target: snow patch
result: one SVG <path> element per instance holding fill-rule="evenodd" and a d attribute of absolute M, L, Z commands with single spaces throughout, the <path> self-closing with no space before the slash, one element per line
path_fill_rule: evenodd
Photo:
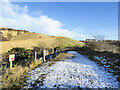
<path fill-rule="evenodd" d="M 74 51 L 69 51 L 68 53 L 74 54 L 77 57 L 71 58 L 70 59 L 70 60 L 59 61 L 54 64 L 50 67 L 46 66 L 50 63 L 49 62 L 44 65 L 41 67 L 39 67 L 32 71 L 28 73 L 30 75 L 27 82 L 28 84 L 25 88 L 36 88 L 34 87 L 32 87 L 31 83 L 35 83 L 36 80 L 40 78 L 42 74 L 46 75 L 42 83 L 44 84 L 42 86 L 41 83 L 37 83 L 36 87 L 40 88 L 79 88 L 77 87 L 84 88 L 106 88 L 104 87 L 111 88 L 118 88 L 118 82 L 115 77 L 113 77 L 111 73 L 109 73 L 102 68 L 100 68 L 97 64 L 86 57 Z"/>

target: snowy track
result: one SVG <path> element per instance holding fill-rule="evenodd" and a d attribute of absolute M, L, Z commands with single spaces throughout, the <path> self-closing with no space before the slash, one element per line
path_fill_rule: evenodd
<path fill-rule="evenodd" d="M 25 88 L 44 88 L 106 88 L 104 87 L 111 88 L 118 88 L 118 81 L 117 83 L 116 78 L 113 77 L 112 74 L 109 73 L 102 68 L 101 68 L 94 62 L 85 57 L 86 56 L 81 55 L 74 51 L 70 51 L 67 53 L 72 53 L 76 56 L 75 57 L 70 59 L 70 60 L 59 61 L 52 65 L 53 66 L 47 67 L 48 63 L 42 67 L 39 67 L 34 70 L 33 69 L 30 73 L 29 71 L 29 77 L 26 84 L 28 85 L 23 88 Z"/>

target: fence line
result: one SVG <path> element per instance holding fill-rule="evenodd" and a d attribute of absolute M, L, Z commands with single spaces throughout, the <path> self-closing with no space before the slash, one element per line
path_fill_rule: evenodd
<path fill-rule="evenodd" d="M 52 52 L 50 52 L 48 50 L 45 50 L 45 59 L 47 61 L 54 59 L 57 55 L 59 55 L 60 53 L 63 53 L 66 50 L 64 49 L 61 51 L 61 50 L 53 49 L 53 51 Z M 2 62 L 0 63 L 0 69 L 2 69 L 2 68 L 7 68 L 7 67 L 10 67 L 10 62 L 7 63 L 7 64 L 3 64 Z M 39 58 L 39 59 L 38 58 L 36 58 L 37 60 L 41 60 L 43 64 L 43 56 L 41 54 L 43 53 L 41 53 L 39 55 L 41 55 Z M 30 56 L 32 56 L 33 55 L 33 52 L 30 53 Z M 15 55 L 15 57 L 18 56 L 19 54 L 16 53 Z M 6 57 L 7 58 L 9 57 L 9 53 L 8 56 Z M 35 56 L 37 57 L 38 55 Z M 3 61 L 1 60 L 1 61 Z M 13 63 L 14 64 L 14 63 Z"/>

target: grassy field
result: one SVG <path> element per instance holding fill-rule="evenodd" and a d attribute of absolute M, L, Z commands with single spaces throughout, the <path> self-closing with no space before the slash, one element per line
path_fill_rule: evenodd
<path fill-rule="evenodd" d="M 62 37 L 58 36 L 60 37 L 56 36 L 55 39 L 56 37 L 60 44 L 60 47 L 64 48 L 67 47 L 72 47 L 77 46 L 81 47 L 85 44 L 79 41 L 75 40 L 65 37 Z"/>
<path fill-rule="evenodd" d="M 0 44 L 2 47 L 1 46 L 1 50 L 0 54 L 3 54 L 7 52 L 11 49 L 15 47 L 19 47 L 29 49 L 33 49 L 33 47 L 38 47 L 47 46 L 45 47 L 50 48 L 57 47 L 58 46 L 63 48 L 68 47 L 80 46 L 81 47 L 85 44 L 79 41 L 75 40 L 65 37 L 58 36 L 60 37 L 55 36 L 51 36 L 45 35 L 38 33 L 26 33 L 21 35 L 20 35 L 13 37 L 12 37 L 10 41 L 4 41 L 0 42 Z"/>

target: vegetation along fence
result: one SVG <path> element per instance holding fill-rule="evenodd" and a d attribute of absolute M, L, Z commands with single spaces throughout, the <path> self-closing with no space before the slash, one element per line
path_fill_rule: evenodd
<path fill-rule="evenodd" d="M 12 65 L 13 67 L 17 65 L 19 65 L 23 67 L 27 67 L 25 66 L 29 67 L 30 64 L 36 60 L 41 60 L 41 62 L 45 62 L 51 60 L 61 53 L 64 52 L 65 49 L 60 49 L 60 47 L 52 48 L 47 49 L 49 48 L 43 48 L 41 49 L 37 47 L 33 47 L 35 48 L 33 50 L 22 48 L 14 48 L 12 49 L 2 56 L 2 59 L 0 64 L 1 68 L 1 69 L 8 68 L 10 67 L 9 56 L 9 55 L 14 54 L 15 54 L 15 60 L 13 61 L 13 65 Z"/>

